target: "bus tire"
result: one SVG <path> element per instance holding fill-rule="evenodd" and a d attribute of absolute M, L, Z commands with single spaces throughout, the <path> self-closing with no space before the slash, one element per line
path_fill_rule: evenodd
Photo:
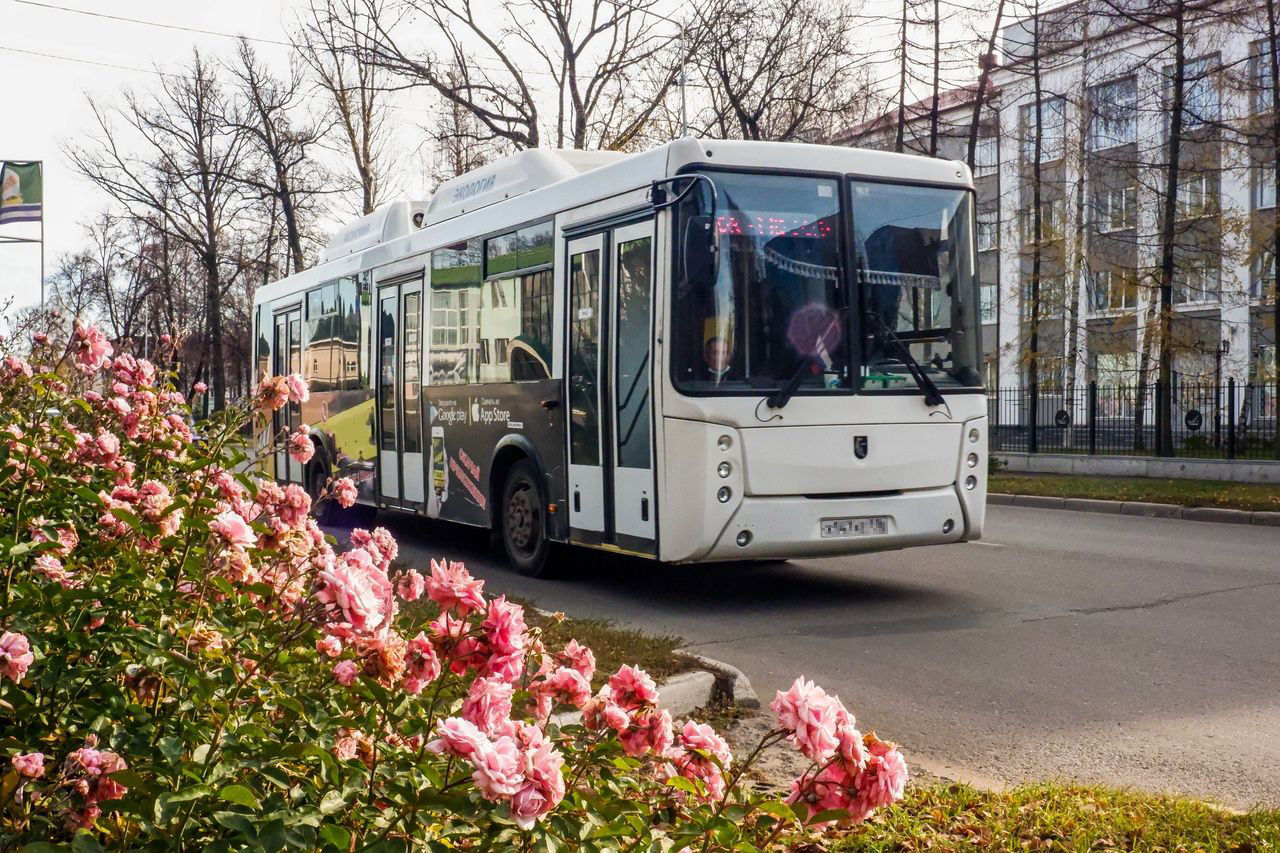
<path fill-rule="evenodd" d="M 547 575 L 548 540 L 546 535 L 545 514 L 546 501 L 543 494 L 542 479 L 536 465 L 527 459 L 520 459 L 511 466 L 505 479 L 498 518 L 503 546 L 509 563 L 524 576 L 543 577 Z"/>

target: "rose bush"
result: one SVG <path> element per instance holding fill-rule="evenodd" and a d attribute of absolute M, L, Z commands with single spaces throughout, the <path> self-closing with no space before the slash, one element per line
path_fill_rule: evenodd
<path fill-rule="evenodd" d="M 70 841 L 76 848 L 303 849 L 761 849 L 831 821 L 856 821 L 902 796 L 907 769 L 894 745 L 860 733 L 841 702 L 801 678 L 772 704 L 780 723 L 743 762 L 708 724 L 671 720 L 648 674 L 625 665 L 593 693 L 594 656 L 577 642 L 549 649 L 512 601 L 484 595 L 483 585 L 455 561 L 393 572 L 397 544 L 385 530 L 355 530 L 342 553 L 315 523 L 306 491 L 256 477 L 240 427 L 308 394 L 300 376 L 263 381 L 253 400 L 192 427 L 186 402 L 154 364 L 115 349 L 97 329 L 77 322 L 65 338 L 49 328 L 34 336 L 26 357 L 11 352 L 0 364 L 0 849 Z M 739 783 L 761 748 L 790 738 L 812 763 L 784 802 L 769 800 Z M 272 450 L 309 458 L 310 439 L 302 432 L 274 436 Z M 321 499 L 351 505 L 356 487 L 337 480 Z M 426 598 L 431 606 L 421 606 L 402 612 L 401 603 Z"/>

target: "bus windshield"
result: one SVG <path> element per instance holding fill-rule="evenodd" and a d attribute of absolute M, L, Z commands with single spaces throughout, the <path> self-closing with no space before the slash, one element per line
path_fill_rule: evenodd
<path fill-rule="evenodd" d="M 870 389 L 916 387 L 910 359 L 941 388 L 978 386 L 977 293 L 972 249 L 970 193 L 959 189 L 854 181 L 850 187 L 857 274 L 863 305 L 860 387 Z"/>
<path fill-rule="evenodd" d="M 704 222 L 711 207 L 710 188 L 700 181 L 680 208 L 679 234 L 698 224 L 709 227 L 717 246 L 715 271 L 700 278 L 677 271 L 674 348 L 674 377 L 680 388 L 690 392 L 754 393 L 784 385 L 800 372 L 799 393 L 849 388 L 847 313 L 843 308 L 840 228 L 842 201 L 838 179 L 715 172 L 706 174 L 715 183 L 715 220 Z"/>
<path fill-rule="evenodd" d="M 703 172 L 715 185 L 714 201 L 707 181 L 698 181 L 677 209 L 677 246 L 708 232 L 716 250 L 714 262 L 700 271 L 678 252 L 674 281 L 673 380 L 686 393 L 756 394 L 791 387 L 797 394 L 915 388 L 919 372 L 943 389 L 978 386 L 977 289 L 973 265 L 970 194 L 966 190 L 794 175 Z M 846 259 L 840 245 L 851 220 L 854 256 Z"/>

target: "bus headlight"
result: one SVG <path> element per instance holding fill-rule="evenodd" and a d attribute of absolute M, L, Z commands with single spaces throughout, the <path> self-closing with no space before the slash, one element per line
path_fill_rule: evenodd
<path fill-rule="evenodd" d="M 730 487 L 724 486 L 717 491 L 717 500 L 721 503 L 727 503 L 731 499 L 732 493 Z"/>
<path fill-rule="evenodd" d="M 978 455 L 975 453 L 969 453 L 966 459 L 967 467 L 974 468 L 978 465 L 979 459 Z"/>
<path fill-rule="evenodd" d="M 750 532 L 746 530 L 741 530 L 736 537 L 736 542 L 739 547 L 746 547 L 751 542 L 752 536 Z"/>
<path fill-rule="evenodd" d="M 971 475 L 965 479 L 964 484 L 966 489 L 971 491 L 975 489 L 977 484 L 977 480 L 975 476 Z"/>
<path fill-rule="evenodd" d="M 980 431 L 975 427 L 969 430 L 968 434 L 968 438 L 971 443 L 975 443 L 979 440 L 980 436 Z"/>
<path fill-rule="evenodd" d="M 720 436 L 717 441 L 718 448 L 722 451 L 727 451 L 732 447 L 733 441 L 732 437 L 726 434 Z"/>
<path fill-rule="evenodd" d="M 732 472 L 732 465 L 726 461 L 722 461 L 717 468 L 717 472 L 720 478 L 728 478 Z"/>

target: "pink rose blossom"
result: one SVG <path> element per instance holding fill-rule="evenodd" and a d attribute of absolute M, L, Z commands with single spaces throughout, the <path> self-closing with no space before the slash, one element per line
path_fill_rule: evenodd
<path fill-rule="evenodd" d="M 671 748 L 674 738 L 672 727 L 672 718 L 666 710 L 650 710 L 633 718 L 632 725 L 619 736 L 625 753 L 631 756 L 638 756 L 650 752 L 662 756 Z"/>
<path fill-rule="evenodd" d="M 866 736 L 868 741 L 867 747 L 870 755 L 865 768 L 857 777 L 857 787 L 860 795 L 873 807 L 887 806 L 902 798 L 908 777 L 908 771 L 905 761 L 895 745 L 881 740 L 871 734 Z"/>
<path fill-rule="evenodd" d="M 571 638 L 557 657 L 559 662 L 578 671 L 586 681 L 590 682 L 595 672 L 596 666 L 595 658 L 591 649 L 578 643 L 576 639 Z"/>
<path fill-rule="evenodd" d="M 223 538 L 229 544 L 244 547 L 253 545 L 256 541 L 256 536 L 244 518 L 229 509 L 218 514 L 209 525 L 211 531 Z"/>
<path fill-rule="evenodd" d="M 442 609 L 454 611 L 458 616 L 464 617 L 470 612 L 481 609 L 486 605 L 482 592 L 484 581 L 473 579 L 466 569 L 463 563 L 431 560 L 431 574 L 427 581 L 427 593 L 430 599 L 439 605 Z"/>
<path fill-rule="evenodd" d="M 355 484 L 350 477 L 344 477 L 335 481 L 332 486 L 332 494 L 339 506 L 345 509 L 355 505 L 358 495 L 358 490 Z"/>
<path fill-rule="evenodd" d="M 78 369 L 85 373 L 93 373 L 106 366 L 113 351 L 113 347 L 103 332 L 95 326 L 87 326 L 77 319 L 74 323 L 71 345 L 77 364 Z"/>
<path fill-rule="evenodd" d="M 390 584 L 385 575 L 374 564 L 367 552 L 357 548 L 345 553 L 333 568 L 319 573 L 322 586 L 316 597 L 323 603 L 337 607 L 350 627 L 357 632 L 371 632 L 384 623 L 389 610 Z"/>
<path fill-rule="evenodd" d="M 205 393 L 208 389 L 208 385 L 202 381 L 198 381 L 193 385 L 193 389 L 194 393 L 199 394 Z"/>
<path fill-rule="evenodd" d="M 488 738 L 471 722 L 461 718 L 455 717 L 442 720 L 436 726 L 437 739 L 428 743 L 424 749 L 436 755 L 447 753 L 462 758 L 468 758 L 488 743 Z"/>
<path fill-rule="evenodd" d="M 487 734 L 493 734 L 501 724 L 509 718 L 512 708 L 513 685 L 491 678 L 477 678 L 472 683 L 461 709 L 461 714 L 463 718 L 475 724 L 479 729 Z"/>
<path fill-rule="evenodd" d="M 417 695 L 426 685 L 435 681 L 441 675 L 441 663 L 430 640 L 424 632 L 420 633 L 407 643 L 405 672 L 403 685 L 406 692 Z"/>
<path fill-rule="evenodd" d="M 15 682 L 21 682 L 34 659 L 28 638 L 22 634 L 7 631 L 0 635 L 0 673 Z"/>
<path fill-rule="evenodd" d="M 403 601 L 415 601 L 422 597 L 426 588 L 426 581 L 422 574 L 415 570 L 411 569 L 401 575 L 397 583 L 397 593 Z"/>
<path fill-rule="evenodd" d="M 318 652 L 325 655 L 330 658 L 336 658 L 342 653 L 343 647 L 342 641 L 338 637 L 328 636 L 316 641 L 316 648 Z"/>
<path fill-rule="evenodd" d="M 359 673 L 359 668 L 355 662 L 350 660 L 343 660 L 336 664 L 333 669 L 333 674 L 336 681 L 343 686 L 350 686 L 355 680 Z"/>
<path fill-rule="evenodd" d="M 838 745 L 837 730 L 842 725 L 853 725 L 853 720 L 838 699 L 830 696 L 820 687 L 799 676 L 787 692 L 779 691 L 770 707 L 777 713 L 781 727 L 792 731 L 791 738 L 805 756 L 820 764 L 827 763 Z"/>
<path fill-rule="evenodd" d="M 523 784 L 523 757 L 515 741 L 506 735 L 494 741 L 485 741 L 468 758 L 474 768 L 472 778 L 480 794 L 491 801 L 497 801 L 517 794 Z"/>
<path fill-rule="evenodd" d="M 295 373 L 287 375 L 284 379 L 287 391 L 289 401 L 298 404 L 308 402 L 310 394 L 307 381 L 301 374 Z"/>
<path fill-rule="evenodd" d="M 659 698 L 657 688 L 651 677 L 641 669 L 624 664 L 608 681 L 614 702 L 627 711 L 633 711 L 643 706 L 656 704 Z"/>
<path fill-rule="evenodd" d="M 489 645 L 498 654 L 505 655 L 523 652 L 525 644 L 525 631 L 524 610 L 520 605 L 507 601 L 504 595 L 490 601 L 482 627 Z"/>
<path fill-rule="evenodd" d="M 15 770 L 20 775 L 30 779 L 36 779 L 43 775 L 45 756 L 39 752 L 13 755 L 12 763 Z"/>
<path fill-rule="evenodd" d="M 288 452 L 290 457 L 297 462 L 304 465 L 308 463 L 314 455 L 315 447 L 309 436 L 309 428 L 304 424 L 290 436 L 288 444 Z"/>

